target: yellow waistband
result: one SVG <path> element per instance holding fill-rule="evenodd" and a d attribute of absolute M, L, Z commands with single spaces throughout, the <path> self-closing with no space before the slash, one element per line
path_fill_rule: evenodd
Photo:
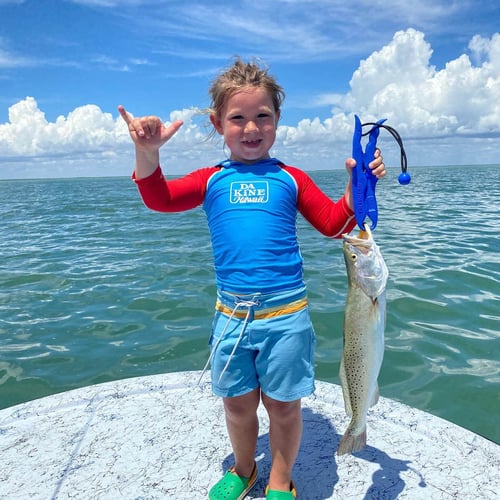
<path fill-rule="evenodd" d="M 305 297 L 287 304 L 283 304 L 275 307 L 255 311 L 253 317 L 255 319 L 266 319 L 287 314 L 290 314 L 301 310 L 308 306 L 308 302 L 307 297 Z M 230 307 L 223 304 L 217 299 L 215 309 L 227 315 L 232 315 L 237 318 L 245 318 L 247 315 L 247 309 L 237 310 L 233 315 L 233 308 Z"/>

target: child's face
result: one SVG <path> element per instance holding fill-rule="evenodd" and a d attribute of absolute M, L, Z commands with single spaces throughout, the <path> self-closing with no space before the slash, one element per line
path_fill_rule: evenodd
<path fill-rule="evenodd" d="M 222 110 L 220 116 L 212 115 L 211 120 L 218 133 L 224 136 L 225 142 L 231 152 L 231 159 L 250 164 L 269 156 L 269 151 L 274 143 L 279 116 L 279 111 L 275 112 L 272 100 L 266 89 L 255 87 L 249 87 L 238 92 L 229 97 Z"/>

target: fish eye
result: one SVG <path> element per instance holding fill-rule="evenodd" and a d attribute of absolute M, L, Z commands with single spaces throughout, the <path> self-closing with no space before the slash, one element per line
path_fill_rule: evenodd
<path fill-rule="evenodd" d="M 350 255 L 352 262 L 353 260 L 353 262 L 357 260 L 357 255 L 353 253 Z"/>

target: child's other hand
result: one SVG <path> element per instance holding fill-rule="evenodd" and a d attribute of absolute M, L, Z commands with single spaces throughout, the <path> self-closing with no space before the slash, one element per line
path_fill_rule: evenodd
<path fill-rule="evenodd" d="M 344 196 L 349 207 L 353 210 L 352 185 L 352 171 L 356 165 L 356 161 L 352 158 L 348 158 L 345 162 L 345 167 L 349 175 L 349 180 L 345 190 Z M 374 159 L 369 165 L 369 167 L 374 175 L 379 179 L 386 175 L 386 171 L 382 156 L 381 151 L 377 148 L 375 152 Z"/>
<path fill-rule="evenodd" d="M 171 138 L 179 129 L 183 123 L 180 119 L 165 127 L 160 118 L 153 116 L 149 116 L 133 118 L 131 116 L 121 104 L 118 108 L 119 113 L 127 124 L 130 135 L 137 148 L 144 151 L 153 151 L 157 150 Z"/>
<path fill-rule="evenodd" d="M 386 174 L 386 170 L 381 153 L 380 149 L 377 148 L 375 152 L 374 159 L 368 166 L 372 171 L 373 175 L 374 175 L 379 179 L 383 178 Z M 356 161 L 352 158 L 348 158 L 345 163 L 346 169 L 350 177 L 352 174 L 352 170 L 356 165 Z"/>
<path fill-rule="evenodd" d="M 383 157 L 382 157 L 380 149 L 377 148 L 375 152 L 374 159 L 368 166 L 372 171 L 373 175 L 374 175 L 379 179 L 383 178 L 386 174 L 385 164 L 383 162 Z"/>

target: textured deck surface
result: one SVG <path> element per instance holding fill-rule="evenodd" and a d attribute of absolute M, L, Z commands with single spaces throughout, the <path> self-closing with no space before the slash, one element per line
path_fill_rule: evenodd
<path fill-rule="evenodd" d="M 231 448 L 226 434 L 222 402 L 211 394 L 209 382 L 197 387 L 199 372 L 186 372 L 123 380 L 79 389 L 30 402 L 0 411 L 0 498 L 11 499 L 206 499 L 210 487 L 232 463 Z M 303 400 L 304 436 L 294 473 L 299 500 L 340 499 L 500 499 L 500 446 L 470 432 L 434 416 L 384 398 L 370 411 L 368 419 L 368 446 L 356 455 L 337 457 L 335 451 L 348 421 L 345 415 L 340 386 L 318 381 L 315 396 Z M 259 411 L 260 427 L 257 455 L 259 481 L 247 498 L 261 500 L 270 466 L 267 414 L 262 407 Z"/>

